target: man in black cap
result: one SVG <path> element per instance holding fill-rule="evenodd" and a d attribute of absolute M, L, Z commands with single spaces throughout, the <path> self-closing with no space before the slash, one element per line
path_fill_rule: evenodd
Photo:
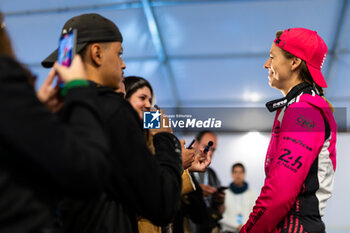
<path fill-rule="evenodd" d="M 67 21 L 62 30 L 62 35 L 73 29 L 77 29 L 77 38 L 76 53 L 81 54 L 88 71 L 89 80 L 101 85 L 115 89 L 118 88 L 123 76 L 123 71 L 126 67 L 121 57 L 123 50 L 122 46 L 123 38 L 117 26 L 111 21 L 97 14 L 83 14 L 85 15 L 76 16 Z M 44 67 L 48 68 L 52 67 L 58 56 L 58 49 L 57 49 L 47 57 L 42 63 Z"/>
<path fill-rule="evenodd" d="M 96 100 L 98 105 L 105 130 L 112 152 L 108 159 L 112 167 L 112 171 L 103 194 L 97 197 L 66 199 L 61 203 L 60 212 L 64 232 L 76 233 L 89 232 L 137 232 L 136 216 L 143 216 L 158 225 L 165 225 L 170 222 L 177 210 L 180 201 L 182 165 L 181 160 L 181 148 L 178 139 L 167 129 L 161 129 L 154 135 L 155 157 L 149 151 L 143 136 L 142 125 L 137 114 L 129 104 L 118 94 L 113 91 L 118 88 L 122 79 L 125 65 L 121 57 L 122 51 L 122 36 L 115 24 L 109 20 L 97 14 L 85 14 L 71 18 L 64 26 L 62 33 L 77 28 L 77 53 L 81 54 L 87 71 L 87 76 L 90 81 L 90 86 L 97 91 L 99 96 Z M 50 67 L 57 58 L 57 49 L 41 63 L 44 67 Z"/>

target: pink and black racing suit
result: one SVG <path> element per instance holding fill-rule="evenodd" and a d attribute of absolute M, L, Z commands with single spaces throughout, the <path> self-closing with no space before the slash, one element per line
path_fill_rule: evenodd
<path fill-rule="evenodd" d="M 334 174 L 336 166 L 336 124 L 331 110 L 327 103 L 312 86 L 305 83 L 301 83 L 293 88 L 286 97 L 267 103 L 267 107 L 272 111 L 277 110 L 272 130 L 272 134 L 265 161 L 265 172 L 266 176 L 264 185 L 247 222 L 239 232 L 244 233 L 305 233 L 325 233 L 325 227 L 321 217 L 324 213 L 326 202 L 330 197 L 333 189 Z"/>

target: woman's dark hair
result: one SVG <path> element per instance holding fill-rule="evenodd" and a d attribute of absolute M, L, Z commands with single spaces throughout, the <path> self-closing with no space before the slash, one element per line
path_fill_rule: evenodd
<path fill-rule="evenodd" d="M 300 60 L 302 61 L 300 67 L 299 76 L 303 82 L 305 82 L 316 87 L 316 88 L 319 93 L 328 104 L 333 112 L 334 112 L 334 108 L 330 102 L 324 97 L 324 93 L 323 88 L 316 84 L 313 79 L 304 60 Z M 291 59 L 295 57 L 294 55 L 282 49 L 282 51 L 284 55 L 287 59 Z M 276 34 L 276 38 L 279 39 L 283 32 L 284 31 L 278 31 Z"/>
<path fill-rule="evenodd" d="M 237 163 L 233 164 L 231 171 L 233 173 L 235 168 L 237 167 L 241 167 L 244 173 L 245 173 L 245 168 L 243 164 L 241 163 Z"/>
<path fill-rule="evenodd" d="M 123 80 L 125 87 L 125 93 L 126 91 L 125 99 L 127 100 L 139 89 L 144 87 L 148 87 L 150 90 L 152 98 L 152 102 L 153 100 L 153 91 L 152 87 L 149 82 L 145 79 L 141 77 L 137 76 L 128 76 L 123 79 Z M 153 144 L 153 138 L 150 133 L 149 129 L 144 129 L 144 137 L 146 141 L 146 143 L 152 154 L 155 154 L 155 148 Z"/>
<path fill-rule="evenodd" d="M 124 82 L 126 94 L 125 99 L 127 100 L 139 89 L 145 87 L 145 86 L 149 88 L 151 93 L 152 99 L 153 102 L 153 90 L 151 84 L 145 79 L 141 77 L 137 76 L 127 76 L 129 77 L 125 77 L 123 81 Z"/>
<path fill-rule="evenodd" d="M 9 57 L 18 62 L 15 55 L 10 38 L 7 33 L 5 24 L 4 20 L 4 16 L 2 12 L 0 12 L 0 55 L 3 55 Z M 21 64 L 22 68 L 26 75 L 30 84 L 34 87 L 35 82 L 35 78 L 32 74 L 25 66 Z"/>
<path fill-rule="evenodd" d="M 2 12 L 0 12 L 0 53 L 1 55 L 5 55 L 13 59 L 15 59 L 15 57 L 11 42 L 9 37 L 5 28 L 4 16 Z"/>

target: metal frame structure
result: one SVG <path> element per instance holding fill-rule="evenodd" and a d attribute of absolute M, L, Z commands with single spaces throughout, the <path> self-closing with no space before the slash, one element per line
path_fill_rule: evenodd
<path fill-rule="evenodd" d="M 169 63 L 169 59 L 175 60 L 178 59 L 202 59 L 225 58 L 258 57 L 265 57 L 266 53 L 243 53 L 231 54 L 189 55 L 173 56 L 169 57 L 166 52 L 162 38 L 162 36 L 157 23 L 157 19 L 152 8 L 159 7 L 197 4 L 238 2 L 262 2 L 266 0 L 159 0 L 142 0 L 138 1 L 132 0 L 127 1 L 121 1 L 114 3 L 105 3 L 72 7 L 52 8 L 33 10 L 29 10 L 8 12 L 4 12 L 6 17 L 13 17 L 27 15 L 32 15 L 56 13 L 80 11 L 108 9 L 110 10 L 143 9 L 147 22 L 147 24 L 157 56 L 151 56 L 127 58 L 124 60 L 128 61 L 155 60 L 157 59 L 161 66 L 163 72 L 163 76 L 168 80 L 172 88 L 172 95 L 174 99 L 176 107 L 180 107 L 181 103 L 179 97 L 179 91 L 176 85 L 171 67 Z M 339 17 L 337 21 L 333 42 L 329 49 L 329 55 L 328 68 L 325 77 L 328 83 L 332 81 L 332 75 L 334 72 L 336 62 L 339 54 L 350 53 L 350 51 L 339 51 L 339 39 L 344 27 L 344 21 L 348 13 L 349 3 L 348 5 L 349 0 L 343 0 L 340 8 L 339 6 Z M 36 67 L 40 65 L 35 63 L 36 64 L 27 64 L 31 67 Z M 278 0 L 268 0 L 266 1 L 280 1 Z"/>
<path fill-rule="evenodd" d="M 339 52 L 338 46 L 339 48 L 339 39 L 344 27 L 344 20 L 346 17 L 347 12 L 348 14 L 349 3 L 348 5 L 349 0 L 343 0 L 340 10 L 339 16 L 334 36 L 333 43 L 329 49 L 330 50 L 329 54 L 331 55 L 331 59 L 329 60 L 328 67 L 328 71 L 326 75 L 324 76 L 328 84 L 332 81 L 332 74 L 334 71 L 335 66 L 335 62 L 338 58 Z"/>

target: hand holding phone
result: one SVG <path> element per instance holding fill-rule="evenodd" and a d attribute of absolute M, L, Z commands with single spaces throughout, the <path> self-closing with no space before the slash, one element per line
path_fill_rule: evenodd
<path fill-rule="evenodd" d="M 59 41 L 58 52 L 58 63 L 61 65 L 68 67 L 71 65 L 73 59 L 76 52 L 76 43 L 77 31 L 78 30 L 74 29 L 69 31 L 69 32 L 62 35 Z M 63 87 L 63 82 L 62 78 L 58 75 L 58 83 L 59 87 Z"/>

